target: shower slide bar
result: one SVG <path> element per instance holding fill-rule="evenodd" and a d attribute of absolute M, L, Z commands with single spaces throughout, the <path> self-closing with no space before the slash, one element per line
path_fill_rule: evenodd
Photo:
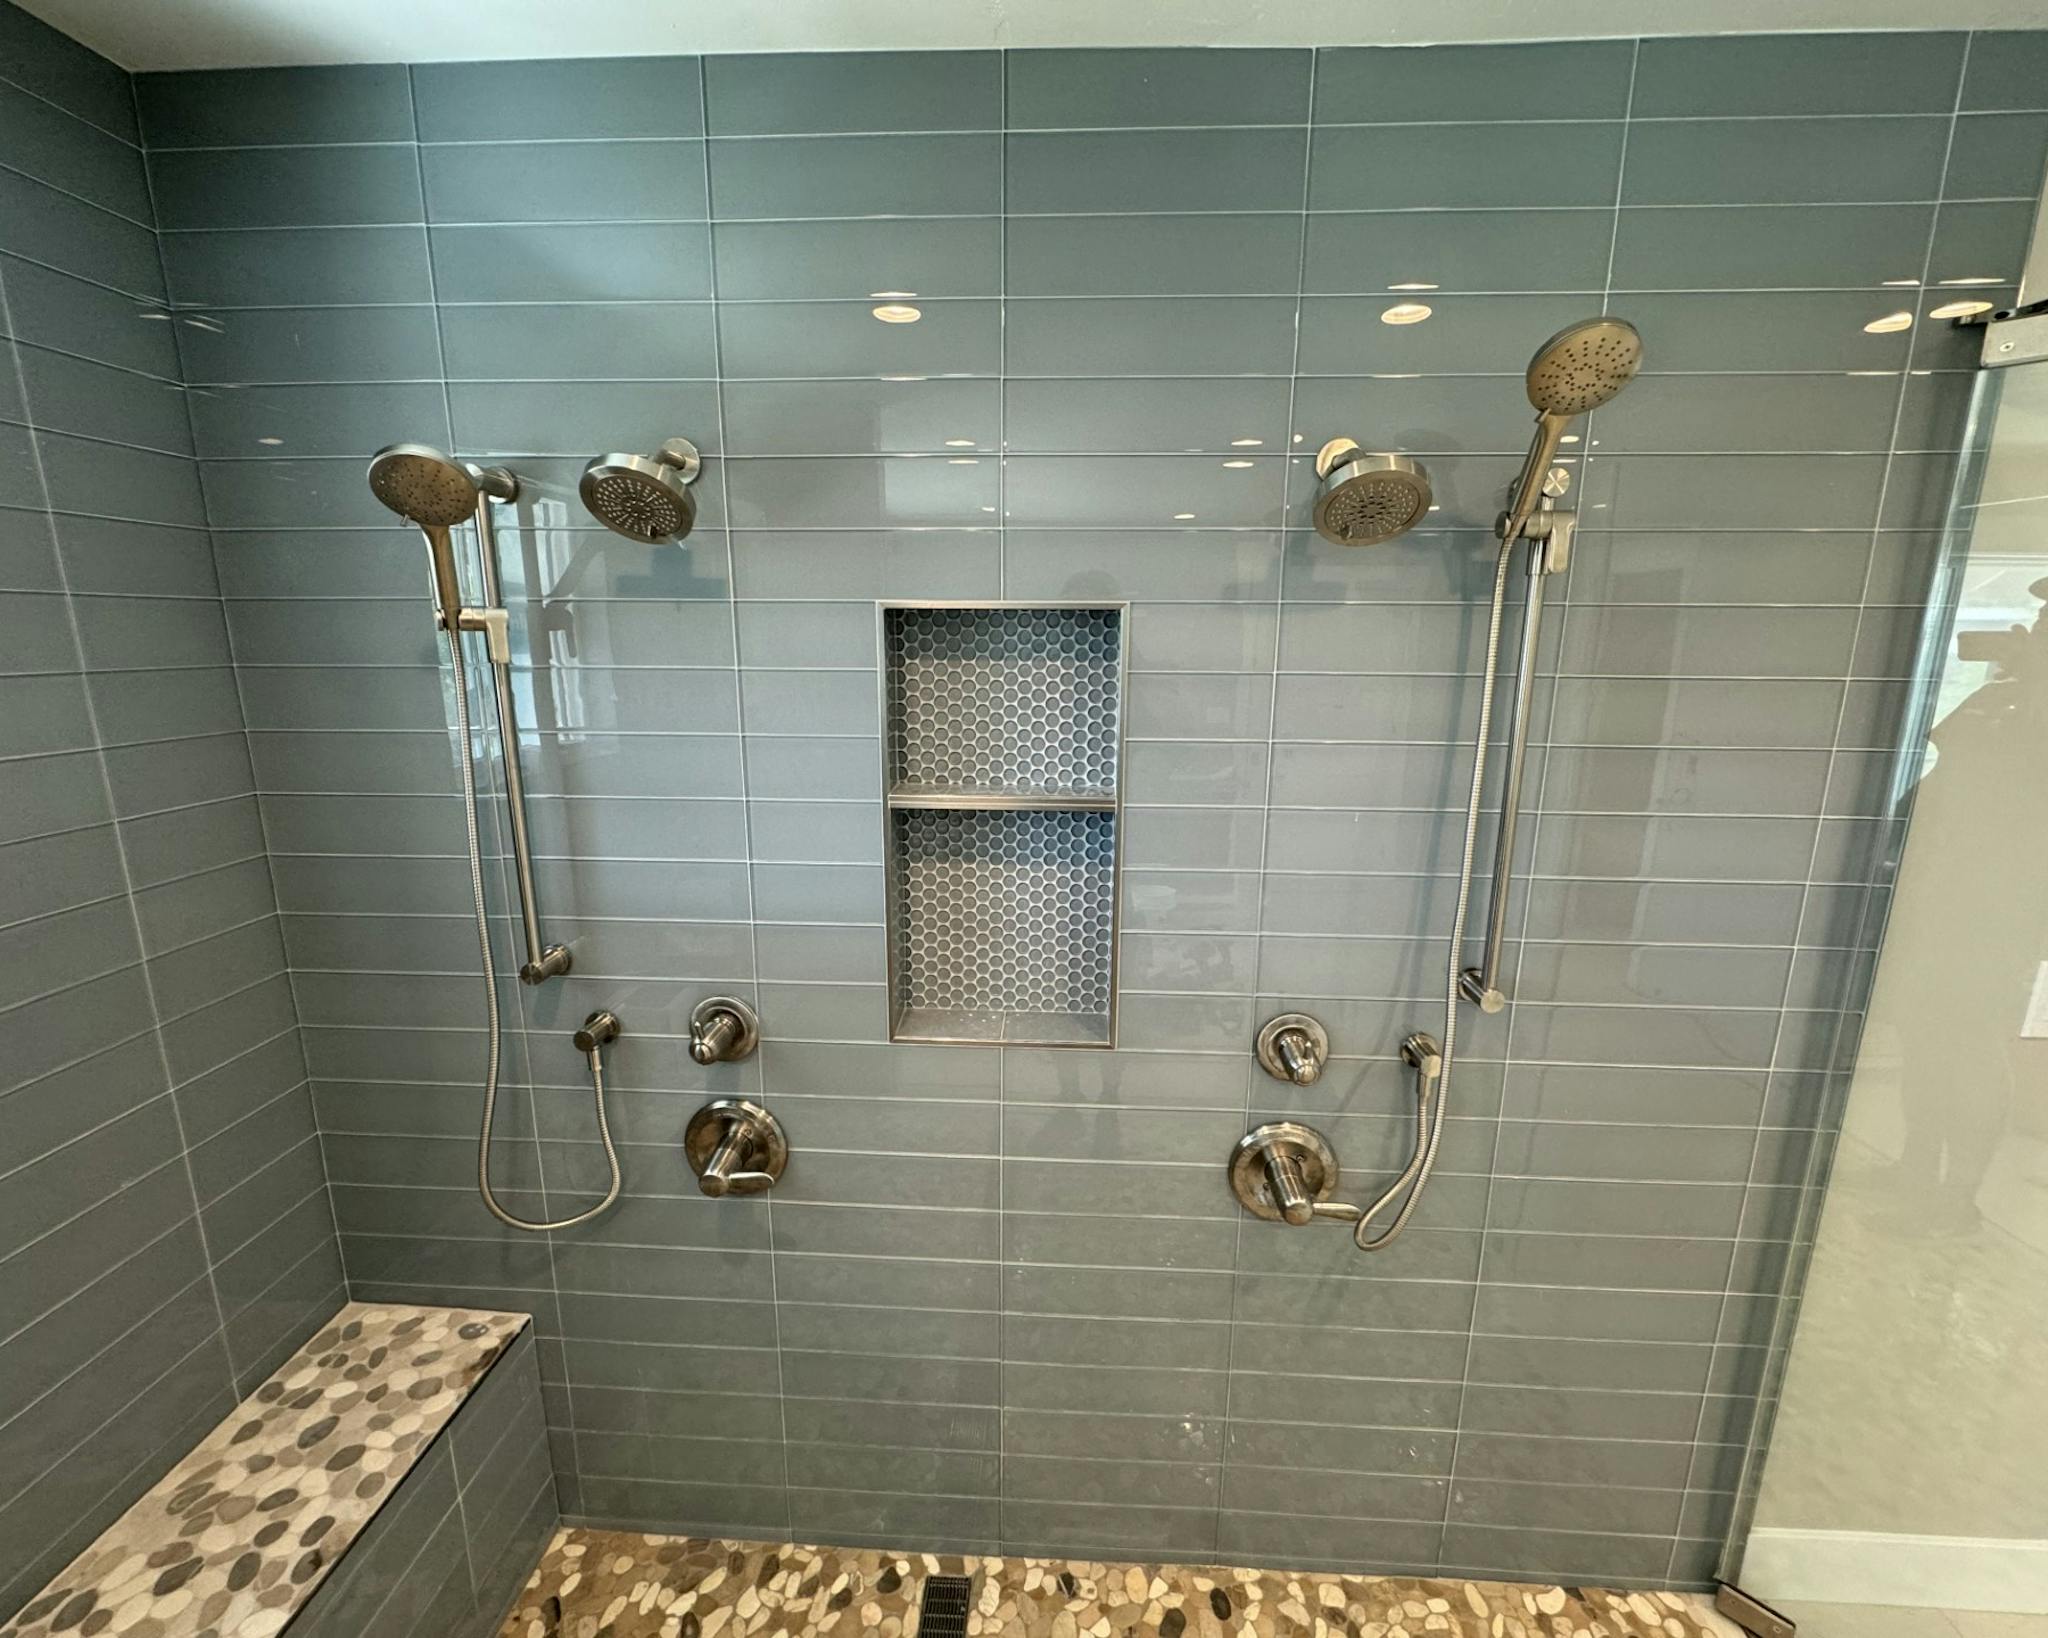
<path fill-rule="evenodd" d="M 533 986 L 571 970 L 571 954 L 564 945 L 547 943 L 540 928 L 533 876 L 517 718 L 511 690 L 509 643 L 493 642 L 489 647 L 510 830 L 526 958 L 518 971 L 522 981 Z M 466 469 L 478 486 L 473 520 L 478 540 L 484 596 L 491 615 L 502 621 L 507 619 L 501 585 L 492 505 L 518 499 L 517 476 L 505 467 L 484 468 L 466 463 Z"/>
<path fill-rule="evenodd" d="M 1510 732 L 1503 773 L 1484 939 L 1479 964 L 1461 971 L 1458 989 L 1464 998 L 1488 1014 L 1500 1012 L 1507 1000 L 1498 979 L 1513 872 L 1525 763 L 1532 716 L 1535 679 L 1547 578 L 1567 570 L 1576 522 L 1575 512 L 1556 509 L 1556 502 L 1569 491 L 1570 469 L 1554 466 L 1544 477 L 1539 505 L 1519 528 L 1527 546 L 1527 590 L 1523 610 L 1511 709 Z M 1514 520 L 1504 512 L 1499 525 L 1505 531 Z M 1511 549 L 1513 536 L 1503 534 L 1503 549 Z"/>
<path fill-rule="evenodd" d="M 520 969 L 521 980 L 532 986 L 570 971 L 572 958 L 566 946 L 546 943 L 540 928 L 534 887 L 517 724 L 510 683 L 509 616 L 502 596 L 493 507 L 519 498 L 520 482 L 510 469 L 459 462 L 424 444 L 399 443 L 380 450 L 370 462 L 369 485 L 379 501 L 420 529 L 428 546 L 438 624 L 448 635 L 458 701 L 466 683 L 458 634 L 467 631 L 483 633 L 495 688 L 495 702 L 526 957 Z M 475 523 L 485 607 L 464 606 L 451 530 L 465 520 Z M 467 743 L 466 713 L 458 713 L 465 737 L 459 750 L 465 769 L 473 748 Z"/>

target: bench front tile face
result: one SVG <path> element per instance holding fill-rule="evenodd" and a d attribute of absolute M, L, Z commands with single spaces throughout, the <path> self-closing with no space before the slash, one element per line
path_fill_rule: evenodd
<path fill-rule="evenodd" d="M 430 1446 L 473 1388 L 530 1321 L 522 1313 L 350 1303 L 5 1627 L 0 1637 L 154 1638 L 205 1633 L 264 1638 L 283 1629 Z"/>

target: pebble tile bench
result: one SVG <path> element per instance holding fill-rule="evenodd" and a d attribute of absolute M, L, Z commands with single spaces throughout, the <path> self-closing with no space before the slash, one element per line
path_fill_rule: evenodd
<path fill-rule="evenodd" d="M 494 1633 L 557 1525 L 556 1503 L 542 1417 L 535 1344 L 528 1315 L 487 1311 L 350 1303 L 6 1625 L 0 1638 L 267 1638 L 288 1628 L 292 1638 L 485 1638 Z"/>

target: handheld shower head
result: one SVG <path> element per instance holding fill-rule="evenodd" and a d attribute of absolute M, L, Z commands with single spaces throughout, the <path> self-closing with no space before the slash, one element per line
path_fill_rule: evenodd
<path fill-rule="evenodd" d="M 1641 364 L 1642 342 L 1639 332 L 1625 320 L 1602 316 L 1570 325 L 1547 340 L 1532 358 L 1525 375 L 1529 403 L 1538 411 L 1537 429 L 1509 505 L 1499 520 L 1498 531 L 1504 543 L 1519 537 L 1539 502 L 1545 477 L 1570 419 L 1605 405 L 1633 379 Z"/>
<path fill-rule="evenodd" d="M 371 490 L 380 503 L 420 528 L 427 541 L 433 570 L 436 598 L 444 623 L 453 621 L 461 605 L 460 588 L 449 530 L 471 516 L 479 501 L 479 487 L 468 471 L 444 453 L 424 444 L 402 443 L 385 447 L 372 457 L 367 474 Z"/>
<path fill-rule="evenodd" d="M 591 514 L 616 533 L 644 544 L 679 540 L 687 536 L 695 522 L 696 503 L 689 489 L 701 470 L 701 459 L 695 446 L 686 439 L 668 439 L 653 458 L 623 453 L 602 455 L 588 464 L 579 483 L 579 494 Z"/>
<path fill-rule="evenodd" d="M 1642 338 L 1633 325 L 1623 320 L 1603 317 L 1570 325 L 1540 346 L 1527 368 L 1526 384 L 1530 404 L 1543 414 L 1569 417 L 1584 414 L 1607 403 L 1633 379 L 1641 363 Z"/>
<path fill-rule="evenodd" d="M 1433 494 L 1425 468 L 1403 455 L 1366 453 L 1351 439 L 1337 438 L 1323 446 L 1315 461 L 1320 481 L 1314 507 L 1314 524 L 1319 534 L 1336 545 L 1354 546 L 1382 544 L 1410 530 L 1428 511 Z"/>
<path fill-rule="evenodd" d="M 468 519 L 477 501 L 478 487 L 468 472 L 458 463 L 434 448 L 422 444 L 400 443 L 383 448 L 372 457 L 368 470 L 368 480 L 374 496 L 389 509 L 423 528 L 450 527 Z"/>

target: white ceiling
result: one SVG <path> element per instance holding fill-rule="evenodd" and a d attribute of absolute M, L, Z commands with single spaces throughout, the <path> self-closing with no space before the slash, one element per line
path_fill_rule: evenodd
<path fill-rule="evenodd" d="M 128 68 L 154 70 L 254 65 L 835 50 L 1140 45 L 1288 45 L 1379 44 L 1847 29 L 2048 27 L 2048 0 L 23 0 L 28 10 Z"/>

